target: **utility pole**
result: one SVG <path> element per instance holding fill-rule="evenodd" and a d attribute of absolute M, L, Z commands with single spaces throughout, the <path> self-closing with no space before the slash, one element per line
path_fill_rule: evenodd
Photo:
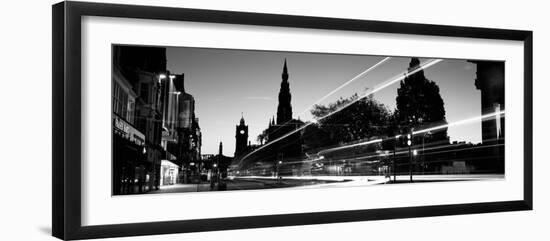
<path fill-rule="evenodd" d="M 412 140 L 412 136 L 413 130 L 411 127 L 409 135 L 408 133 L 407 136 L 407 141 L 409 156 L 409 170 L 410 180 L 411 184 L 413 182 L 413 178 L 412 165 L 413 159 L 411 150 Z"/>
<path fill-rule="evenodd" d="M 393 175 L 394 183 L 396 183 L 396 148 L 397 142 L 399 138 L 400 137 L 396 136 L 395 139 L 393 147 Z"/>

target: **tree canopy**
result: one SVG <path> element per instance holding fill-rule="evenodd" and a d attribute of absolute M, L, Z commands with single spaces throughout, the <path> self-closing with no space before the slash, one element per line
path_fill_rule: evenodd
<path fill-rule="evenodd" d="M 345 143 L 372 138 L 378 136 L 385 135 L 389 126 L 392 114 L 384 105 L 380 103 L 371 96 L 361 98 L 356 94 L 347 98 L 341 98 L 331 104 L 325 105 L 315 105 L 311 111 L 312 115 L 317 119 L 322 119 L 318 122 L 305 129 L 305 144 L 310 148 L 315 148 Z"/>

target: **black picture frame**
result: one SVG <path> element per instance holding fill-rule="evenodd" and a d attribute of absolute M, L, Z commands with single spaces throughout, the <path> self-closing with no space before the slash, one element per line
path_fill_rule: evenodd
<path fill-rule="evenodd" d="M 80 239 L 191 232 L 298 225 L 404 218 L 511 211 L 532 210 L 532 98 L 532 62 L 533 48 L 531 31 L 450 26 L 344 19 L 237 12 L 175 8 L 81 2 L 61 2 L 52 6 L 53 23 L 52 56 L 53 67 L 52 74 L 53 109 L 52 118 L 52 190 L 52 235 L 61 239 Z M 306 28 L 436 36 L 460 37 L 522 41 L 524 45 L 524 162 L 523 199 L 497 202 L 471 203 L 414 207 L 394 208 L 274 215 L 153 222 L 124 224 L 89 226 L 82 226 L 81 221 L 81 132 L 81 22 L 82 16 L 95 16 L 219 23 Z"/>

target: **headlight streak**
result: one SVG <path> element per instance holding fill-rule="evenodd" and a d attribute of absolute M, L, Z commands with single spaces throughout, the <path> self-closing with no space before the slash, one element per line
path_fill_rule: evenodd
<path fill-rule="evenodd" d="M 498 116 L 500 118 L 504 117 L 505 113 L 504 109 L 503 111 L 499 111 L 483 115 L 476 117 L 469 118 L 439 126 L 429 128 L 417 131 L 413 131 L 413 135 L 415 135 L 446 128 L 453 126 L 456 126 L 476 121 L 481 121 Z"/>
<path fill-rule="evenodd" d="M 370 160 L 371 159 L 394 155 L 393 151 L 388 153 L 378 153 L 352 157 L 347 158 L 331 159 L 324 158 L 323 156 L 312 159 L 308 159 L 299 161 L 286 162 L 279 165 L 284 166 L 297 164 L 314 163 L 335 163 L 342 162 L 357 164 L 372 164 L 379 163 L 381 160 L 380 159 Z M 492 144 L 494 145 L 480 146 L 475 146 L 464 148 L 457 149 L 432 152 L 430 151 L 448 148 L 452 146 L 452 145 L 439 146 L 426 148 L 424 150 L 418 149 L 420 155 L 431 155 L 442 154 L 451 152 L 455 152 L 468 151 L 476 149 L 480 149 L 504 146 L 504 144 Z M 266 164 L 247 169 L 250 170 L 257 171 L 264 170 L 271 170 L 272 166 L 268 164 Z M 463 160 L 465 159 L 448 159 L 444 160 L 439 160 L 425 161 L 422 163 L 431 163 L 446 162 Z M 395 151 L 395 156 L 408 155 L 408 150 L 401 150 L 396 152 Z M 409 163 L 399 163 L 398 166 L 407 165 Z M 495 157 L 493 156 L 484 156 L 484 158 L 489 157 Z"/>
<path fill-rule="evenodd" d="M 439 130 L 453 126 L 456 126 L 466 124 L 477 121 L 482 121 L 494 117 L 498 116 L 500 118 L 504 117 L 506 111 L 500 111 L 478 116 L 469 118 L 450 123 L 424 129 L 412 132 L 413 136 L 416 135 Z M 359 146 L 367 145 L 377 143 L 394 138 L 398 138 L 402 135 L 397 135 L 394 137 L 387 138 L 381 139 L 383 138 L 352 144 L 323 150 L 318 152 L 317 155 L 320 155 L 339 150 L 346 149 Z"/>
<path fill-rule="evenodd" d="M 323 150 L 318 152 L 317 155 L 321 155 L 327 153 L 339 150 L 351 148 L 355 147 L 360 146 L 368 145 L 382 142 L 385 139 L 374 139 L 376 140 L 372 140 L 358 143 L 344 146 L 327 149 Z"/>
<path fill-rule="evenodd" d="M 465 148 L 450 150 L 446 150 L 434 152 L 427 152 L 433 150 L 449 148 L 449 147 L 453 145 L 439 146 L 437 147 L 425 148 L 423 152 L 422 149 L 417 149 L 419 153 L 419 155 L 428 155 L 441 154 L 451 152 L 455 152 L 466 151 L 470 150 L 487 148 L 501 146 L 505 145 L 503 144 L 492 144 L 494 145 L 480 146 L 476 146 Z M 356 160 L 372 158 L 378 157 L 391 156 L 393 155 L 393 152 L 386 154 L 385 153 L 373 154 L 361 156 L 350 158 L 345 158 L 333 160 L 331 161 L 346 160 Z M 407 154 L 405 155 L 408 155 L 408 150 L 401 150 L 395 153 L 396 156 Z"/>
<path fill-rule="evenodd" d="M 426 153 L 426 155 L 439 154 L 445 153 L 447 152 L 458 151 L 478 149 L 500 146 L 505 145 L 503 144 L 493 144 L 495 145 L 481 146 L 474 146 L 466 148 L 452 150 L 433 152 Z M 383 153 L 369 154 L 367 155 L 350 157 L 342 158 L 340 159 L 351 160 L 357 160 L 365 158 L 371 158 L 378 157 L 391 156 L 395 153 L 391 152 L 387 152 L 389 153 Z M 424 150 L 420 149 L 417 150 L 422 153 L 422 151 L 425 152 L 431 151 L 448 148 L 453 145 L 449 144 L 448 145 L 438 146 L 429 146 L 424 148 Z M 408 155 L 408 148 L 403 148 L 398 148 L 399 151 L 396 151 L 395 154 L 397 156 L 404 154 Z M 486 140 L 489 141 L 493 141 L 498 140 L 495 138 L 493 139 Z M 414 145 L 411 147 L 421 147 L 421 145 Z M 434 143 L 430 143 L 428 144 L 432 144 Z"/>
<path fill-rule="evenodd" d="M 378 67 L 384 63 L 391 59 L 391 57 L 386 57 L 374 65 L 368 68 L 343 84 L 338 87 L 327 94 L 313 103 L 311 106 L 303 110 L 298 116 L 299 117 L 303 115 L 307 112 L 311 110 L 316 105 L 320 103 L 330 96 L 356 80 L 359 79 Z M 283 124 L 280 126 L 284 126 L 290 123 L 290 121 L 288 121 Z M 311 123 L 317 123 L 317 120 L 313 119 Z M 278 127 L 276 131 L 282 127 Z"/>
<path fill-rule="evenodd" d="M 336 110 L 324 116 L 317 118 L 316 121 L 318 122 L 350 106 L 366 97 L 375 93 L 395 83 L 404 79 L 409 76 L 414 74 L 420 71 L 428 68 L 444 60 L 442 59 L 432 59 L 434 60 L 429 60 L 412 71 L 406 71 L 398 75 L 375 86 L 372 90 L 368 91 L 355 100 L 350 102 Z"/>
<path fill-rule="evenodd" d="M 315 102 L 308 108 L 301 112 L 298 116 L 301 116 L 312 109 L 314 106 L 320 103 L 330 96 L 356 80 L 364 76 L 384 63 L 390 60 L 391 58 L 392 57 L 387 57 L 385 58 L 356 76 L 346 82 L 319 99 Z"/>
<path fill-rule="evenodd" d="M 433 59 L 425 62 L 418 67 L 412 71 L 406 71 L 400 74 L 395 77 L 385 81 L 375 86 L 372 90 L 368 91 L 355 100 L 330 113 L 326 115 L 316 119 L 312 122 L 309 122 L 298 128 L 268 143 L 249 153 L 239 160 L 239 164 L 244 160 L 255 153 L 274 143 L 275 143 L 295 133 L 304 129 L 311 124 L 316 123 L 350 106 L 360 100 L 381 90 L 391 85 L 392 84 L 402 80 L 411 75 L 428 68 L 444 60 L 442 59 Z"/>

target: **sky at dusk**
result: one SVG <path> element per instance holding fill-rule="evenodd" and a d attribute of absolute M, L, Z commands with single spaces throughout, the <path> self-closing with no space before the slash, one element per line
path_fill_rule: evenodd
<path fill-rule="evenodd" d="M 286 57 L 288 67 L 290 88 L 292 99 L 293 117 L 305 121 L 311 120 L 310 107 L 319 99 L 384 58 L 379 56 L 260 51 L 172 47 L 166 49 L 167 57 L 167 67 L 173 74 L 185 73 L 185 91 L 195 97 L 195 113 L 198 118 L 202 133 L 202 154 L 217 154 L 219 141 L 223 142 L 225 156 L 233 156 L 235 149 L 235 127 L 238 123 L 242 114 L 249 128 L 249 140 L 256 144 L 256 138 L 268 125 L 269 119 L 276 115 L 283 63 Z M 446 60 L 424 70 L 426 77 L 438 85 L 445 104 L 447 122 L 452 122 L 481 115 L 480 91 L 475 88 L 475 65 L 464 60 Z M 328 104 L 342 97 L 347 98 L 355 93 L 360 94 L 382 82 L 405 72 L 409 64 L 410 58 L 397 57 L 389 60 L 373 71 L 353 82 L 326 99 L 320 104 Z M 451 141 L 463 141 L 477 143 L 481 141 L 481 122 L 448 128 L 448 133 Z M 398 82 L 374 94 L 374 98 L 385 105 L 391 111 L 395 110 Z"/>

